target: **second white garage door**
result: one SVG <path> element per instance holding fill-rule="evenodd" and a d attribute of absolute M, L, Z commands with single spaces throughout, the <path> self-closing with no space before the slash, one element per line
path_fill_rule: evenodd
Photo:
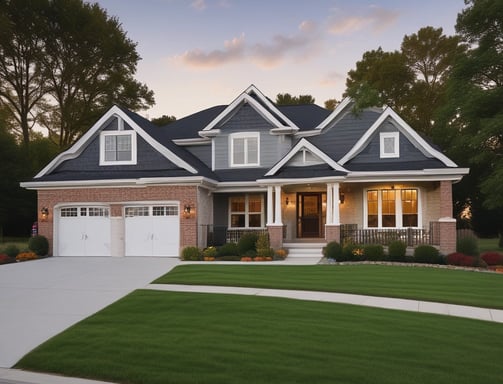
<path fill-rule="evenodd" d="M 168 256 L 177 257 L 179 253 L 180 221 L 178 205 L 155 205 L 151 206 L 133 206 L 125 207 L 125 256 Z"/>

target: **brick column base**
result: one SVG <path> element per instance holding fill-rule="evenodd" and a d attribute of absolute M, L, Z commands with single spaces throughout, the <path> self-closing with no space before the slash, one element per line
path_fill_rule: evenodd
<path fill-rule="evenodd" d="M 282 225 L 269 225 L 268 227 L 267 225 L 269 235 L 270 245 L 273 249 L 278 249 L 283 247 L 283 230 L 284 226 Z"/>
<path fill-rule="evenodd" d="M 440 252 L 445 255 L 447 255 L 456 251 L 456 244 L 457 240 L 456 236 L 456 219 L 446 217 L 448 218 L 443 218 L 439 219 L 440 231 Z"/>
<path fill-rule="evenodd" d="M 341 234 L 340 225 L 328 225 L 328 223 L 325 227 L 325 238 L 327 242 L 335 241 L 339 243 L 341 242 Z"/>

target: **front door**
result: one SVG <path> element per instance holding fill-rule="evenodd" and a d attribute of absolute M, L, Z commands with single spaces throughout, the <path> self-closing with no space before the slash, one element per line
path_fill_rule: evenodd
<path fill-rule="evenodd" d="M 299 238 L 317 238 L 321 237 L 322 217 L 322 193 L 316 193 L 311 192 L 307 193 L 298 193 L 297 198 L 297 210 L 298 224 L 297 233 Z"/>

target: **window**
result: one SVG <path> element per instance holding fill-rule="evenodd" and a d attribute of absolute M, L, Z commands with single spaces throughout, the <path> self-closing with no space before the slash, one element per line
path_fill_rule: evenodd
<path fill-rule="evenodd" d="M 230 154 L 231 166 L 259 166 L 259 152 L 260 134 L 258 133 L 237 133 L 230 135 L 230 145 L 231 149 Z"/>
<path fill-rule="evenodd" d="M 263 195 L 243 195 L 241 196 L 234 196 L 229 199 L 229 204 L 230 220 L 229 226 L 232 228 L 259 228 L 263 227 Z"/>
<path fill-rule="evenodd" d="M 147 206 L 139 206 L 137 207 L 126 207 L 125 210 L 125 217 L 130 217 L 145 216 L 149 216 L 149 207 Z"/>
<path fill-rule="evenodd" d="M 418 227 L 418 214 L 417 189 L 405 189 L 401 191 L 402 209 L 402 223 L 403 227 Z"/>
<path fill-rule="evenodd" d="M 105 131 L 101 133 L 100 140 L 100 165 L 127 165 L 136 164 L 136 131 Z"/>
<path fill-rule="evenodd" d="M 416 227 L 420 226 L 421 220 L 418 197 L 419 193 L 418 189 L 407 188 L 409 189 L 392 189 L 370 190 L 366 190 L 366 199 L 364 221 L 364 226 L 368 228 L 393 228 Z"/>
<path fill-rule="evenodd" d="M 399 132 L 381 132 L 380 135 L 380 158 L 395 158 L 399 157 Z"/>
<path fill-rule="evenodd" d="M 178 207 L 176 206 L 154 206 L 152 212 L 153 216 L 177 216 L 178 214 Z"/>

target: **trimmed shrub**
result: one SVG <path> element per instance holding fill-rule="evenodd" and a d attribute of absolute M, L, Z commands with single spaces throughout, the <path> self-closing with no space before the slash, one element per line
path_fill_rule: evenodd
<path fill-rule="evenodd" d="M 237 244 L 233 243 L 227 243 L 218 248 L 217 253 L 217 257 L 228 256 L 237 256 L 238 254 L 238 249 Z"/>
<path fill-rule="evenodd" d="M 363 251 L 364 257 L 366 260 L 375 261 L 382 261 L 386 259 L 385 257 L 383 245 L 376 244 L 374 245 L 365 245 Z"/>
<path fill-rule="evenodd" d="M 256 243 L 259 237 L 257 233 L 251 232 L 249 232 L 242 235 L 237 244 L 237 248 L 238 252 L 239 255 L 243 255 L 247 252 L 251 250 L 257 251 L 256 250 Z"/>
<path fill-rule="evenodd" d="M 20 253 L 20 249 L 15 245 L 11 244 L 11 245 L 6 246 L 3 252 L 4 253 L 8 256 L 12 258 L 16 258 L 16 256 Z"/>
<path fill-rule="evenodd" d="M 203 256 L 206 257 L 216 257 L 217 255 L 217 251 L 216 247 L 212 246 L 208 247 L 203 250 Z"/>
<path fill-rule="evenodd" d="M 274 255 L 274 251 L 270 246 L 269 235 L 266 233 L 264 233 L 259 235 L 255 245 L 256 247 L 257 254 L 258 256 L 267 257 L 273 257 Z"/>
<path fill-rule="evenodd" d="M 47 238 L 41 235 L 37 235 L 30 238 L 28 244 L 28 248 L 32 251 L 37 255 L 40 256 L 44 256 L 48 254 L 49 248 L 49 243 Z"/>
<path fill-rule="evenodd" d="M 334 241 L 332 241 L 327 244 L 323 251 L 326 258 L 333 259 L 339 261 L 343 261 L 341 260 L 342 256 L 342 247 L 338 242 Z"/>
<path fill-rule="evenodd" d="M 391 261 L 402 262 L 406 260 L 406 252 L 407 246 L 405 242 L 398 240 L 394 241 L 392 241 L 389 245 L 388 250 L 389 258 Z"/>
<path fill-rule="evenodd" d="M 420 245 L 414 249 L 414 261 L 417 263 L 438 264 L 442 264 L 442 258 L 439 253 L 438 249 L 430 245 Z"/>
<path fill-rule="evenodd" d="M 447 264 L 451 265 L 462 266 L 471 267 L 475 265 L 476 263 L 476 258 L 472 256 L 466 255 L 462 253 L 457 252 L 455 253 L 449 254 L 446 259 Z"/>
<path fill-rule="evenodd" d="M 182 251 L 182 260 L 189 261 L 195 261 L 202 260 L 202 256 L 201 252 L 199 248 L 194 246 L 187 246 L 189 247 L 185 247 Z"/>
<path fill-rule="evenodd" d="M 478 245 L 478 240 L 474 237 L 468 236 L 466 237 L 462 237 L 457 240 L 456 249 L 457 253 L 462 253 L 466 255 L 472 256 L 476 256 L 479 254 Z"/>
<path fill-rule="evenodd" d="M 496 252 L 485 252 L 479 257 L 490 266 L 497 265 L 503 265 L 503 254 Z"/>
<path fill-rule="evenodd" d="M 364 260 L 364 249 L 362 245 L 358 245 L 353 243 L 348 243 L 343 247 L 342 256 L 340 260 L 341 261 L 360 261 Z"/>

